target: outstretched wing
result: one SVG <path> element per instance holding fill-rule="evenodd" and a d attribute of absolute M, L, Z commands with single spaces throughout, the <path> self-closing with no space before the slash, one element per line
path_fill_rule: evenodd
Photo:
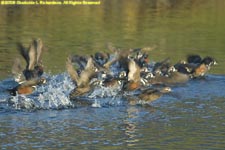
<path fill-rule="evenodd" d="M 139 67 L 133 59 L 132 58 L 129 62 L 128 67 L 129 67 L 128 80 L 129 81 L 140 82 L 140 68 Z"/>
<path fill-rule="evenodd" d="M 36 42 L 36 46 L 37 56 L 36 60 L 37 58 L 37 64 L 41 64 L 41 58 L 43 51 L 43 43 L 41 39 L 39 38 L 35 40 Z"/>
<path fill-rule="evenodd" d="M 79 78 L 77 73 L 74 68 L 71 61 L 71 57 L 69 56 L 67 59 L 66 63 L 66 67 L 67 71 L 71 78 L 75 83 L 78 83 L 78 78 Z"/>
<path fill-rule="evenodd" d="M 35 40 L 33 41 L 32 42 L 30 46 L 28 51 L 29 61 L 28 70 L 33 70 L 36 62 L 36 49 Z"/>
<path fill-rule="evenodd" d="M 18 82 L 18 83 L 23 81 L 24 79 L 25 81 L 25 78 L 22 73 L 23 72 L 23 68 L 21 64 L 21 62 L 19 58 L 16 58 L 14 61 L 14 63 L 12 67 L 12 73 L 16 82 Z"/>
<path fill-rule="evenodd" d="M 22 73 L 23 70 L 20 59 L 18 58 L 17 57 L 14 61 L 14 63 L 12 67 L 12 72 L 13 74 Z"/>
<path fill-rule="evenodd" d="M 29 64 L 29 57 L 27 49 L 20 43 L 17 43 L 17 47 L 20 53 L 23 57 L 25 60 L 27 65 L 26 68 L 28 68 Z"/>

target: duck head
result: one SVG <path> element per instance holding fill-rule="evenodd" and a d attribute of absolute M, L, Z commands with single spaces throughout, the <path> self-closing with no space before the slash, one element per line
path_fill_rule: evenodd
<path fill-rule="evenodd" d="M 217 65 L 217 63 L 215 59 L 211 57 L 208 56 L 206 57 L 202 60 L 202 64 L 203 63 L 208 67 L 210 68 L 212 65 Z"/>

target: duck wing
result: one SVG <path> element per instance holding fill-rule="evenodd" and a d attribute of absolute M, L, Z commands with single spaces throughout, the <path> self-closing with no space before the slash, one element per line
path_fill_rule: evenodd
<path fill-rule="evenodd" d="M 25 78 L 22 73 L 23 72 L 23 68 L 21 62 L 19 58 L 16 58 L 14 61 L 12 68 L 12 73 L 14 76 L 16 82 L 20 82 L 24 80 L 25 80 Z"/>
<path fill-rule="evenodd" d="M 77 83 L 78 87 L 83 86 L 81 87 L 86 86 L 88 85 L 91 78 L 95 75 L 96 71 L 97 68 L 95 67 L 94 62 L 92 58 L 93 57 L 89 57 L 86 65 L 84 70 L 81 72 L 80 77 Z"/>
<path fill-rule="evenodd" d="M 36 45 L 35 40 L 33 40 L 28 50 L 28 54 L 29 60 L 28 70 L 33 70 L 36 63 L 36 55 L 37 57 L 36 50 Z"/>
<path fill-rule="evenodd" d="M 30 61 L 27 49 L 22 45 L 23 44 L 19 42 L 18 44 L 17 42 L 17 49 L 18 49 L 20 53 L 23 57 L 25 60 L 27 65 L 26 68 L 28 68 L 29 64 L 29 59 Z"/>
<path fill-rule="evenodd" d="M 140 82 L 140 69 L 136 62 L 132 59 L 129 61 L 128 68 L 129 69 L 128 76 L 128 81 Z"/>
<path fill-rule="evenodd" d="M 36 61 L 37 59 L 37 64 L 41 64 L 41 58 L 43 51 L 43 43 L 41 39 L 40 38 L 36 40 L 35 39 L 36 44 L 36 48 L 37 56 Z"/>
<path fill-rule="evenodd" d="M 67 71 L 71 78 L 75 83 L 78 83 L 79 78 L 77 73 L 74 68 L 71 60 L 71 59 L 70 55 L 67 59 L 66 63 L 66 67 Z"/>
<path fill-rule="evenodd" d="M 84 56 L 74 55 L 72 56 L 71 57 L 71 61 L 72 63 L 76 63 L 79 67 L 80 70 L 84 70 L 87 63 L 87 58 Z"/>

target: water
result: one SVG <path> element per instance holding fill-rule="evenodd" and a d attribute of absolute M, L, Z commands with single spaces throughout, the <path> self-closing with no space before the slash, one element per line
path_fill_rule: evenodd
<path fill-rule="evenodd" d="M 225 105 L 225 72 L 224 68 L 225 44 L 225 29 L 225 14 L 224 10 L 225 2 L 221 0 L 194 0 L 190 1 L 160 0 L 114 0 L 108 1 L 102 0 L 100 6 L 0 6 L 0 117 L 0 141 L 1 149 L 132 149 L 224 149 L 225 127 L 224 115 Z M 90 54 L 96 51 L 106 51 L 106 45 L 108 41 L 123 49 L 150 46 L 157 46 L 154 50 L 149 53 L 151 61 L 158 61 L 169 56 L 174 63 L 184 58 L 188 54 L 198 53 L 204 56 L 208 55 L 216 58 L 219 64 L 211 69 L 205 79 L 193 80 L 184 85 L 171 87 L 172 93 L 165 95 L 150 105 L 138 106 L 127 105 L 122 99 L 115 97 L 113 91 L 110 91 L 113 98 L 93 98 L 93 105 L 83 106 L 76 106 L 69 101 L 68 94 L 74 87 L 65 70 L 66 57 L 70 54 Z M 12 62 L 19 55 L 16 49 L 16 42 L 21 41 L 28 45 L 32 37 L 41 37 L 45 45 L 43 60 L 48 81 L 46 85 L 38 87 L 37 91 L 29 96 L 22 96 L 11 98 L 4 90 L 14 86 L 11 71 Z M 96 95 L 92 94 L 90 98 L 94 97 L 100 92 L 96 90 Z M 11 103 L 8 103 L 9 98 Z"/>

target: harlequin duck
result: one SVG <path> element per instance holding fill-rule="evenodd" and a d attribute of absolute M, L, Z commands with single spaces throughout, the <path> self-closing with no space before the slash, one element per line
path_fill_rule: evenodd
<path fill-rule="evenodd" d="M 160 62 L 157 62 L 154 66 L 152 70 L 153 74 L 156 75 L 163 75 L 163 76 L 167 74 L 168 70 L 171 66 L 170 64 L 170 60 L 171 59 L 167 58 L 166 59 Z"/>
<path fill-rule="evenodd" d="M 105 76 L 102 83 L 102 86 L 106 87 L 110 87 L 115 88 L 122 86 L 124 82 L 126 79 L 126 73 L 127 72 L 123 71 L 119 73 L 118 78 L 117 76 L 113 76 L 109 75 L 110 76 Z"/>
<path fill-rule="evenodd" d="M 189 55 L 187 59 L 188 63 L 187 64 L 184 60 L 183 63 L 178 63 L 173 66 L 180 72 L 186 74 L 187 74 L 192 78 L 196 78 L 202 76 L 203 76 L 210 70 L 211 66 L 217 64 L 217 62 L 213 58 L 208 56 L 203 59 L 198 55 Z"/>
<path fill-rule="evenodd" d="M 32 79 L 24 82 L 20 84 L 12 89 L 7 90 L 9 91 L 9 92 L 12 96 L 16 96 L 17 94 L 22 95 L 20 94 L 25 95 L 31 94 L 34 90 L 35 90 L 37 85 L 40 85 L 46 83 L 46 79 L 44 78 L 34 78 L 36 79 Z"/>
<path fill-rule="evenodd" d="M 189 79 L 189 75 L 179 72 L 173 67 L 175 66 L 171 66 L 168 70 L 168 75 L 166 76 L 157 75 L 149 80 L 149 83 L 153 84 L 157 84 L 172 85 L 181 84 L 186 83 Z"/>
<path fill-rule="evenodd" d="M 204 58 L 201 62 L 201 64 L 200 64 L 194 69 L 193 76 L 194 77 L 204 76 L 211 68 L 212 65 L 216 65 L 217 63 L 214 58 L 208 56 Z"/>

